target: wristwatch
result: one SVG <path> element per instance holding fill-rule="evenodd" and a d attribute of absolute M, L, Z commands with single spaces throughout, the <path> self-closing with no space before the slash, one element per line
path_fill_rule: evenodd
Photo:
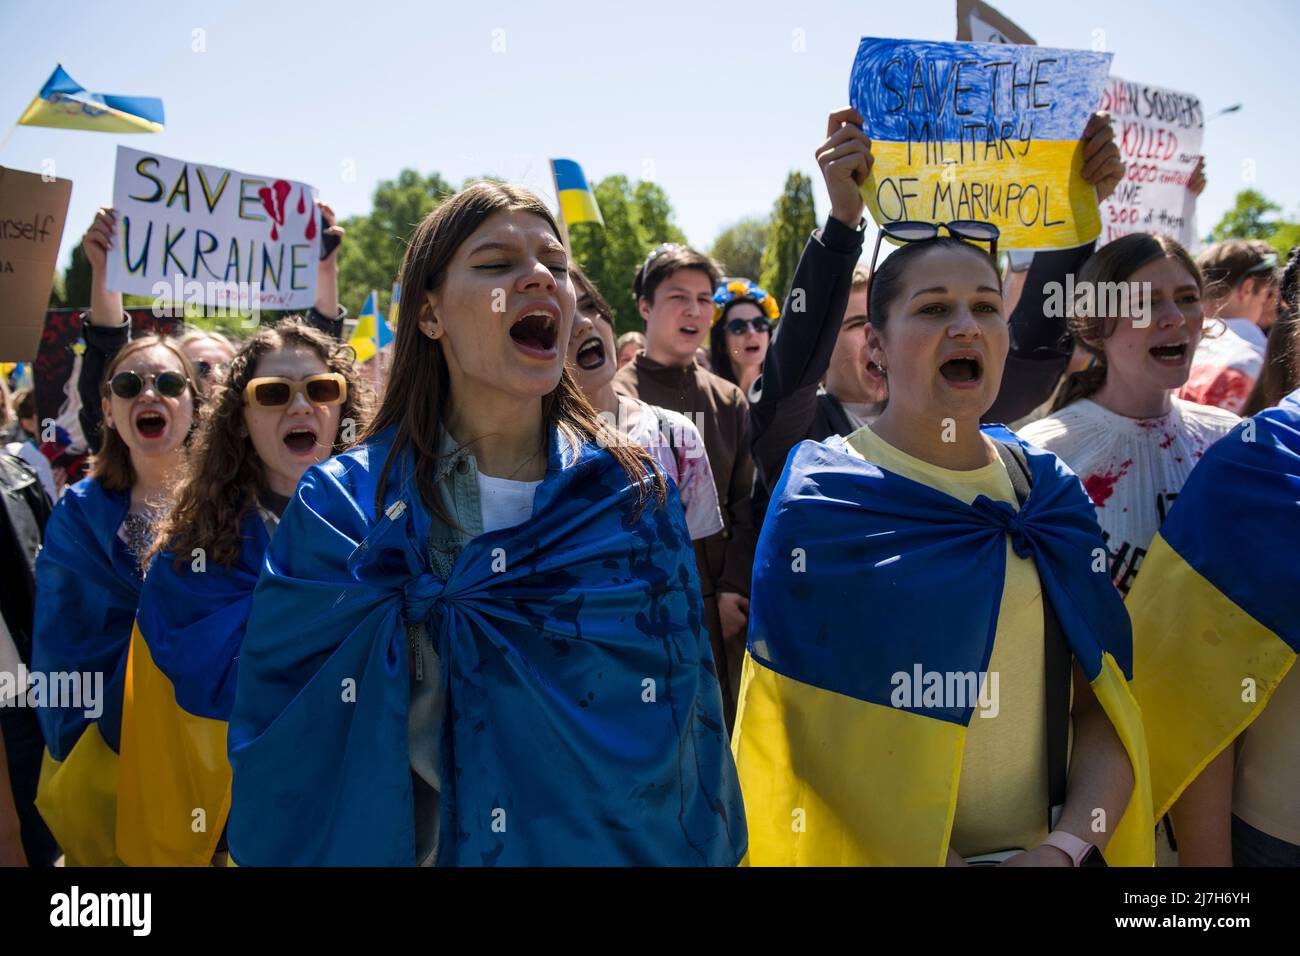
<path fill-rule="evenodd" d="M 1052 846 L 1062 851 L 1072 860 L 1073 866 L 1078 867 L 1106 866 L 1103 856 L 1097 847 L 1068 832 L 1061 830 L 1054 830 L 1042 841 L 1042 845 Z"/>

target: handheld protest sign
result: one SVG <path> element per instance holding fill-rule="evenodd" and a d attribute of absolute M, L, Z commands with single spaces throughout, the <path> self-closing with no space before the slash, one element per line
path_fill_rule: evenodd
<path fill-rule="evenodd" d="M 1100 108 L 1114 117 L 1116 140 L 1126 167 L 1125 177 L 1102 205 L 1103 243 L 1138 231 L 1167 234 L 1190 250 L 1197 245 L 1195 210 L 1196 197 L 1187 187 L 1202 153 L 1204 117 L 1200 99 L 1193 95 L 1111 76 L 1103 89 Z"/>
<path fill-rule="evenodd" d="M 1111 54 L 1021 46 L 864 38 L 859 46 L 850 81 L 850 102 L 863 116 L 876 161 L 861 191 L 877 224 L 909 220 L 944 222 L 961 219 L 991 222 L 1000 229 L 1003 249 L 1070 248 L 1096 239 L 1101 228 L 1095 189 L 1082 179 L 1083 145 L 1080 137 L 1097 103 L 1110 66 Z"/>
<path fill-rule="evenodd" d="M 114 291 L 149 296 L 160 302 L 243 310 L 248 309 L 296 310 L 309 308 L 314 303 L 321 230 L 314 188 L 303 183 L 173 159 L 150 152 L 118 147 L 113 195 L 118 224 L 115 248 L 109 258 L 108 285 Z"/>
<path fill-rule="evenodd" d="M 41 339 L 72 187 L 71 180 L 53 178 L 0 166 L 0 361 L 35 361 Z"/>

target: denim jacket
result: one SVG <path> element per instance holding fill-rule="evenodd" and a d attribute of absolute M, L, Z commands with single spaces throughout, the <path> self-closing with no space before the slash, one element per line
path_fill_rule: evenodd
<path fill-rule="evenodd" d="M 417 865 L 432 866 L 437 850 L 441 784 L 438 771 L 444 694 L 441 665 L 429 627 L 423 623 L 407 626 L 411 694 L 408 727 L 414 805 Z M 433 572 L 445 581 L 466 543 L 483 532 L 476 459 L 469 449 L 458 445 L 444 428 L 440 437 L 434 483 L 446 512 L 456 521 L 453 527 L 432 514 L 427 554 Z"/>

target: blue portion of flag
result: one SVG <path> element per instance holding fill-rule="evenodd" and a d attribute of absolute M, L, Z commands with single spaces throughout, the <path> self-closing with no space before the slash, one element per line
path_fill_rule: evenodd
<path fill-rule="evenodd" d="M 435 640 L 444 692 L 438 767 L 441 790 L 437 863 L 448 865 L 734 865 L 746 851 L 744 814 L 723 720 L 690 537 L 677 496 L 637 509 L 638 492 L 609 452 L 588 444 L 572 450 L 552 428 L 546 477 L 535 493 L 533 517 L 515 527 L 479 535 L 464 545 L 446 581 L 434 574 L 427 551 L 432 517 L 419 498 L 408 453 L 397 455 L 376 522 L 376 482 L 395 435 L 391 428 L 365 444 L 308 470 L 286 510 L 266 557 L 242 648 L 229 739 L 234 784 L 228 843 L 240 865 L 410 865 L 416 862 L 409 742 L 408 626 L 428 625 Z"/>
<path fill-rule="evenodd" d="M 765 666 L 797 681 L 891 708 L 892 674 L 911 672 L 918 661 L 928 670 L 958 673 L 984 670 L 993 642 L 1004 583 L 1007 534 L 1018 556 L 1033 557 L 1044 591 L 1050 596 L 1075 656 L 1091 681 L 1099 672 L 1103 650 L 1111 653 L 1127 678 L 1132 676 L 1132 644 L 1128 615 L 1096 554 L 1105 552 L 1094 509 L 1076 476 L 1050 453 L 1023 445 L 1032 475 L 1032 492 L 1021 510 L 982 495 L 971 504 L 871 464 L 833 440 L 827 443 L 803 442 L 796 447 L 776 488 L 757 548 L 751 604 L 750 654 Z M 964 725 L 969 722 L 973 701 L 962 707 L 915 707 L 916 712 Z M 984 431 L 1006 445 L 1018 440 L 999 426 Z M 806 556 L 804 566 L 791 560 L 796 551 Z"/>
<path fill-rule="evenodd" d="M 36 600 L 32 661 L 32 671 L 47 674 L 102 674 L 103 685 L 102 714 L 97 718 L 101 735 L 115 753 L 118 747 L 125 666 L 141 585 L 134 559 L 117 533 L 129 509 L 129 493 L 106 491 L 97 479 L 87 478 L 70 487 L 57 504 L 45 529 L 44 542 L 36 564 Z M 37 713 L 49 751 L 56 760 L 64 760 L 92 720 L 84 714 L 90 708 L 84 699 L 75 706 L 44 706 Z"/>
<path fill-rule="evenodd" d="M 1296 577 L 1297 549 L 1300 544 L 1300 393 L 1298 389 L 1273 408 L 1265 409 L 1211 446 L 1190 474 L 1159 533 L 1192 569 L 1240 608 L 1300 654 L 1300 615 L 1297 611 Z M 1233 542 L 1249 549 L 1250 560 L 1242 560 L 1243 552 Z"/>
<path fill-rule="evenodd" d="M 155 665 L 172 682 L 177 704 L 190 714 L 228 722 L 234 701 L 237 660 L 263 558 L 270 538 L 260 514 L 254 509 L 245 515 L 240 526 L 243 546 L 239 560 L 229 568 L 205 565 L 198 571 L 186 555 L 177 569 L 172 551 L 162 551 L 152 562 L 141 593 L 137 615 L 140 629 Z"/>

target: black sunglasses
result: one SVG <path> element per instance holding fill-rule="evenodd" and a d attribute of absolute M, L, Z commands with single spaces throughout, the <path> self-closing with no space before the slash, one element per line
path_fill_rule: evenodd
<path fill-rule="evenodd" d="M 640 288 L 644 287 L 646 274 L 650 266 L 656 258 L 665 253 L 674 250 L 684 248 L 681 244 L 669 242 L 665 242 L 654 248 L 648 255 L 638 276 L 637 287 Z"/>
<path fill-rule="evenodd" d="M 883 239 L 887 237 L 900 243 L 914 243 L 938 238 L 940 229 L 946 229 L 951 236 L 963 240 L 990 243 L 990 256 L 996 263 L 998 239 L 1001 231 L 992 223 L 970 220 L 956 220 L 946 223 L 937 223 L 903 220 L 886 224 L 880 227 L 871 262 L 869 274 L 874 276 L 879 250 Z"/>
<path fill-rule="evenodd" d="M 763 316 L 759 316 L 751 319 L 733 318 L 728 320 L 725 325 L 726 331 L 734 335 L 743 335 L 751 326 L 756 333 L 770 332 L 772 325 L 769 319 Z"/>
<path fill-rule="evenodd" d="M 170 369 L 160 373 L 143 377 L 134 371 L 121 371 L 114 375 L 110 381 L 110 389 L 113 395 L 126 400 L 134 399 L 144 390 L 146 380 L 151 382 L 159 395 L 170 398 L 175 398 L 182 394 L 188 386 L 188 380 L 184 374 Z"/>

